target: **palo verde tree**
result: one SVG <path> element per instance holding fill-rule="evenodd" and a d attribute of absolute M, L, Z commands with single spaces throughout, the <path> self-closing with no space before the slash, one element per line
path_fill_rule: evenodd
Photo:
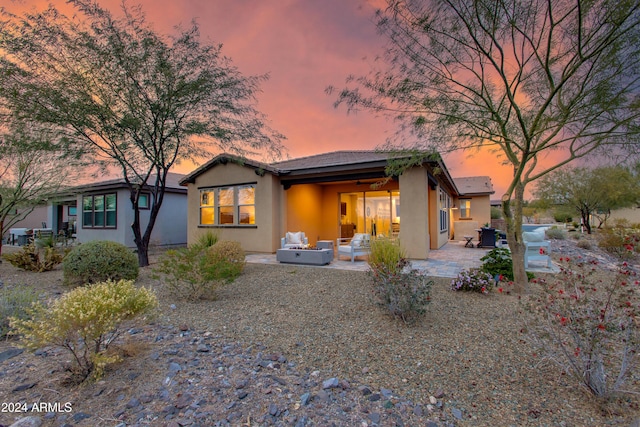
<path fill-rule="evenodd" d="M 640 112 L 640 53 L 640 0 L 387 0 L 388 8 L 377 13 L 379 30 L 389 40 L 386 53 L 367 76 L 350 78 L 344 89 L 328 88 L 329 93 L 337 94 L 336 105 L 345 104 L 350 110 L 367 109 L 392 115 L 401 123 L 399 134 L 410 147 L 432 147 L 444 154 L 453 150 L 488 147 L 512 169 L 512 179 L 502 199 L 502 208 L 507 226 L 507 237 L 514 261 L 514 276 L 518 290 L 523 290 L 527 281 L 524 269 L 524 246 L 521 233 L 523 198 L 527 185 L 563 165 L 596 152 L 617 152 L 612 146 L 636 147 Z"/>
<path fill-rule="evenodd" d="M 536 184 L 535 194 L 550 205 L 556 205 L 565 206 L 580 214 L 584 226 L 588 234 L 591 234 L 591 216 L 599 212 L 610 214 L 611 210 L 635 205 L 640 199 L 640 181 L 629 169 L 619 166 L 610 166 L 590 169 L 582 167 L 558 169 L 541 178 Z"/>
<path fill-rule="evenodd" d="M 68 150 L 87 159 L 90 164 L 108 168 L 117 168 L 128 185 L 134 216 L 132 227 L 140 265 L 148 265 L 148 247 L 154 225 L 162 204 L 169 170 L 181 161 L 198 161 L 218 149 L 242 155 L 256 153 L 278 155 L 283 137 L 266 126 L 265 117 L 255 109 L 257 90 L 267 76 L 245 77 L 221 52 L 221 47 L 201 42 L 197 23 L 170 36 L 160 35 L 145 20 L 145 16 L 139 7 L 130 8 L 123 2 L 120 15 L 116 16 L 89 0 L 69 0 L 76 14 L 69 18 L 51 6 L 47 10 L 16 16 L 4 10 L 0 30 L 0 48 L 4 53 L 0 59 L 0 101 L 5 109 L 21 120 L 31 120 L 57 127 L 65 136 L 58 141 Z M 145 229 L 141 223 L 138 202 L 142 189 L 151 193 L 149 219 Z"/>
<path fill-rule="evenodd" d="M 75 175 L 72 160 L 62 158 L 62 153 L 58 152 L 51 146 L 48 133 L 45 129 L 35 129 L 29 126 L 13 124 L 4 134 L 0 135 L 0 197 L 0 236 L 4 236 L 4 231 L 23 219 L 39 205 L 45 203 L 48 198 L 66 184 L 68 179 Z"/>

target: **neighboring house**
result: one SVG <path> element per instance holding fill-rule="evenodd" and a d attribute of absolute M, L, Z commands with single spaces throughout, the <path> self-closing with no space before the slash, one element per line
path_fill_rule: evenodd
<path fill-rule="evenodd" d="M 42 213 L 39 207 L 39 218 L 56 233 L 68 227 L 75 232 L 76 242 L 83 243 L 94 240 L 108 240 L 118 242 L 132 248 L 136 247 L 131 226 L 134 216 L 134 212 L 131 206 L 129 190 L 123 178 L 72 187 L 49 198 L 49 202 L 46 208 L 46 218 L 42 218 Z M 187 190 L 178 183 L 185 175 L 169 173 L 163 203 L 155 223 L 150 242 L 151 245 L 185 245 L 187 241 Z M 141 229 L 143 233 L 148 223 L 151 199 L 150 192 L 143 191 L 139 203 L 140 207 Z M 32 224 L 31 215 L 21 223 Z M 37 227 L 42 227 L 38 221 Z M 14 227 L 24 226 L 19 224 Z"/>
<path fill-rule="evenodd" d="M 464 235 L 473 236 L 477 235 L 477 229 L 491 224 L 491 205 L 490 196 L 495 193 L 489 176 L 478 176 L 476 177 L 467 177 L 453 178 L 459 194 L 457 198 L 455 207 L 453 211 L 453 225 L 454 233 L 452 238 L 456 240 L 464 240 Z"/>
<path fill-rule="evenodd" d="M 25 228 L 30 229 L 37 228 L 41 228 L 43 223 L 47 224 L 48 216 L 48 210 L 45 204 L 36 206 L 32 209 L 19 208 L 10 216 L 23 216 L 29 209 L 30 211 L 22 220 L 18 221 L 13 225 L 9 228 Z M 8 231 L 8 229 L 4 228 L 5 238 Z"/>
<path fill-rule="evenodd" d="M 181 182 L 188 189 L 188 244 L 194 243 L 206 230 L 215 230 L 221 239 L 239 241 L 246 251 L 274 253 L 280 246 L 280 239 L 288 231 L 304 231 L 311 245 L 320 240 L 334 241 L 340 237 L 351 237 L 355 232 L 399 237 L 410 258 L 425 259 L 430 250 L 439 248 L 446 244 L 452 234 L 453 207 L 463 193 L 459 191 L 442 160 L 425 161 L 420 167 L 414 167 L 397 177 L 393 177 L 381 186 L 371 186 L 384 179 L 389 153 L 370 151 L 340 151 L 267 164 L 223 153 L 186 176 Z M 470 213 L 477 220 L 490 221 L 489 195 L 494 191 L 489 185 L 483 194 L 475 191 L 469 195 L 471 202 Z"/>

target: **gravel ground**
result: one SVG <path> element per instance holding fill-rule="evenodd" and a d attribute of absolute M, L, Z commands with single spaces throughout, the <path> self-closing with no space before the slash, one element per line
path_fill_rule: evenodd
<path fill-rule="evenodd" d="M 518 296 L 493 293 L 488 296 L 450 292 L 448 279 L 436 279 L 427 316 L 411 327 L 390 318 L 371 302 L 366 273 L 284 265 L 247 265 L 243 276 L 220 292 L 218 300 L 189 303 L 173 300 L 160 289 L 161 312 L 153 325 L 128 331 L 127 353 L 132 355 L 99 382 L 75 387 L 61 385 L 66 374 L 58 367 L 67 355 L 48 348 L 34 354 L 23 353 L 0 363 L 0 403 L 27 402 L 32 410 L 34 402 L 72 402 L 72 412 L 56 410 L 26 414 L 0 413 L 0 425 L 9 425 L 23 415 L 34 415 L 46 425 L 111 426 L 145 425 L 164 426 L 353 425 L 460 426 L 564 426 L 629 425 L 640 417 L 638 394 L 628 396 L 607 413 L 565 374 L 535 358 L 520 332 L 523 318 Z M 0 277 L 5 286 L 34 285 L 48 296 L 62 291 L 60 271 L 37 274 L 20 272 L 6 263 L 0 264 Z M 590 255 L 568 240 L 553 244 L 555 255 Z M 141 274 L 140 283 L 158 287 L 147 268 Z M 0 342 L 0 354 L 17 346 L 15 342 Z M 640 391 L 638 373 L 628 385 L 636 393 Z"/>

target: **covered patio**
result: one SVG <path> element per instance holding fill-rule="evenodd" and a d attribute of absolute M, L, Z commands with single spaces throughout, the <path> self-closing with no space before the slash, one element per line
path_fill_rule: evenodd
<path fill-rule="evenodd" d="M 431 251 L 427 260 L 411 260 L 412 267 L 434 277 L 454 278 L 462 271 L 471 268 L 479 268 L 483 263 L 479 260 L 490 250 L 481 248 L 466 248 L 462 241 L 451 241 L 436 251 Z M 348 259 L 343 257 L 339 260 L 335 257 L 330 264 L 320 267 L 322 268 L 357 271 L 367 271 L 369 267 L 366 259 L 362 258 L 353 263 Z M 246 259 L 248 263 L 271 264 L 280 264 L 276 259 L 276 254 L 255 253 L 246 255 Z M 560 270 L 552 263 L 550 268 L 546 268 L 544 264 L 533 264 L 526 270 L 534 273 L 555 273 Z M 296 264 L 295 266 L 310 267 L 303 264 Z"/>

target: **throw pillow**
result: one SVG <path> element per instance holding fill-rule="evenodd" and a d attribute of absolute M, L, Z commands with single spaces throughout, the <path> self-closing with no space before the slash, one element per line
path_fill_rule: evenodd
<path fill-rule="evenodd" d="M 355 233 L 352 239 L 351 244 L 351 245 L 356 248 L 358 248 L 362 246 L 364 238 L 364 235 L 359 233 L 356 234 Z"/>
<path fill-rule="evenodd" d="M 297 232 L 291 233 L 293 232 L 287 232 L 286 236 L 286 240 L 288 244 L 301 245 L 302 243 L 302 232 Z"/>

